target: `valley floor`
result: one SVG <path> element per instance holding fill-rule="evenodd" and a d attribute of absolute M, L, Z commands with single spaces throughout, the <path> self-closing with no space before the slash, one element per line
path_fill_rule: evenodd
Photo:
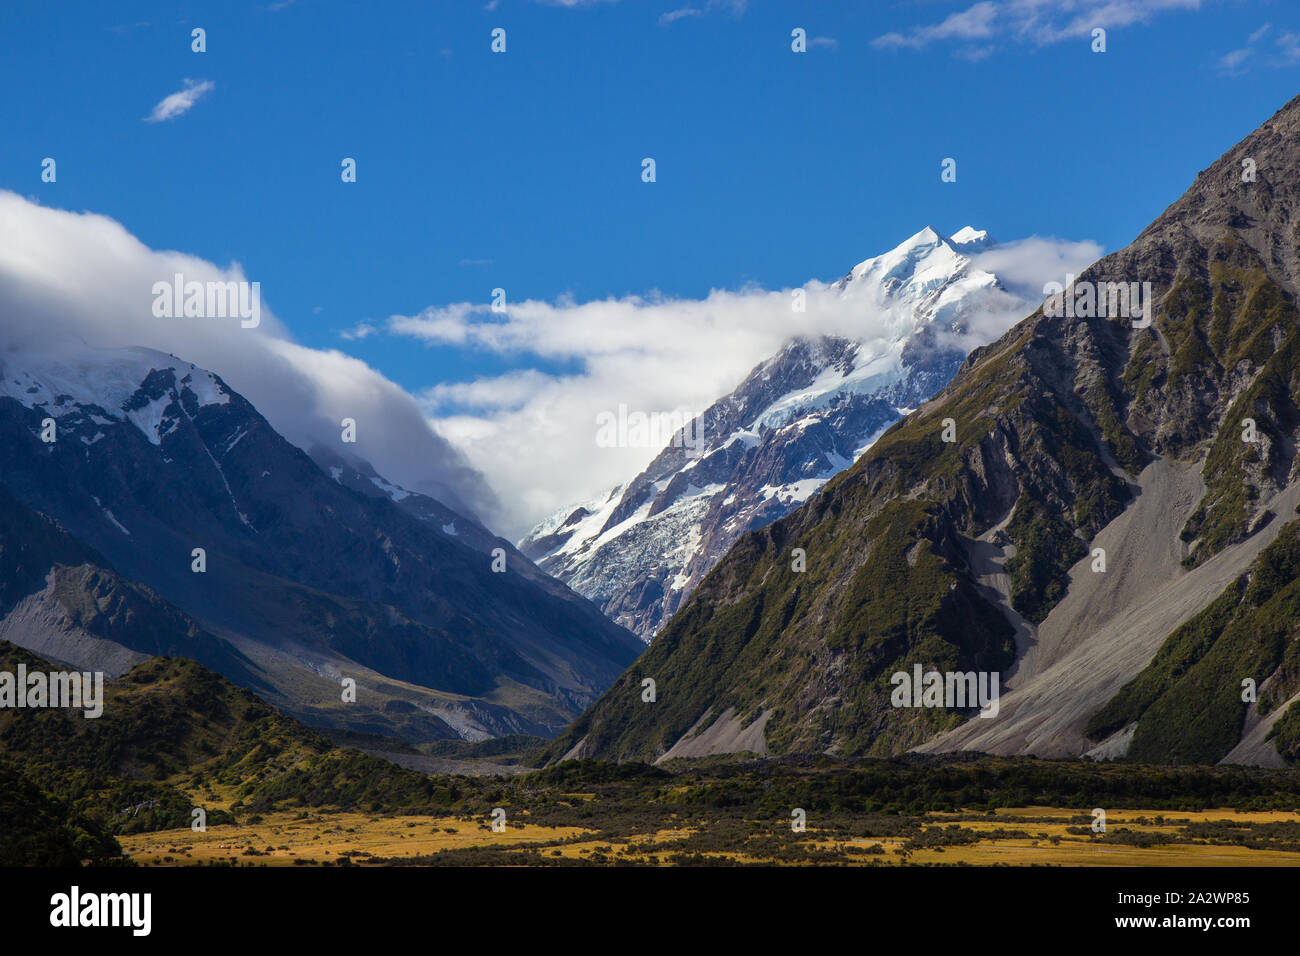
<path fill-rule="evenodd" d="M 837 816 L 829 826 L 819 828 L 810 817 L 806 831 L 796 834 L 785 821 L 747 819 L 721 811 L 683 823 L 680 830 L 630 826 L 607 829 L 544 825 L 512 820 L 503 832 L 493 832 L 487 820 L 452 816 L 384 816 L 339 812 L 276 812 L 235 825 L 213 826 L 203 833 L 180 829 L 121 837 L 122 850 L 136 863 L 153 866 L 217 865 L 222 866 L 493 864 L 503 865 L 610 864 L 655 865 L 831 865 L 1194 866 L 1300 866 L 1300 813 L 1287 811 L 1239 811 L 1228 809 L 1188 812 L 1108 811 L 1106 834 L 1093 833 L 1091 814 L 1071 809 L 1030 807 L 971 813 L 934 813 L 904 817 L 885 815 Z M 571 795 L 580 801 L 592 795 Z"/>

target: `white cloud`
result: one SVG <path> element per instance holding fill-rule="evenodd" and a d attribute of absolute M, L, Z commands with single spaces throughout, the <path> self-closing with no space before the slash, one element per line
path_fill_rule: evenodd
<path fill-rule="evenodd" d="M 149 27 L 155 24 L 151 21 L 138 21 L 133 23 L 116 25 L 106 28 L 111 32 L 120 36 L 125 36 L 139 29 Z"/>
<path fill-rule="evenodd" d="M 895 32 L 886 34 L 874 40 L 873 45 L 883 48 L 896 47 L 908 47 L 919 48 L 933 42 L 951 39 L 971 40 L 976 39 L 985 39 L 993 35 L 993 23 L 997 16 L 996 4 L 985 1 L 975 5 L 964 11 L 953 13 L 939 24 L 916 28 L 906 35 Z"/>
<path fill-rule="evenodd" d="M 961 58 L 973 63 L 982 61 L 992 55 L 995 51 L 995 47 L 991 45 L 976 46 L 972 45 L 957 51 L 956 55 Z"/>
<path fill-rule="evenodd" d="M 988 41 L 998 39 L 1043 46 L 1091 35 L 1093 28 L 1115 29 L 1149 21 L 1154 16 L 1170 10 L 1198 10 L 1202 0 L 1006 0 L 1000 3 L 983 0 L 964 10 L 952 14 L 937 24 L 918 26 L 904 33 L 890 32 L 871 41 L 878 48 L 923 48 L 935 43 L 952 42 L 972 44 L 978 49 L 964 54 L 968 59 L 981 59 L 991 51 Z"/>
<path fill-rule="evenodd" d="M 1219 72 L 1226 75 L 1239 75 L 1248 71 L 1247 62 L 1261 62 L 1268 67 L 1292 67 L 1300 58 L 1300 36 L 1293 33 L 1283 32 L 1276 37 L 1275 44 L 1279 51 L 1277 55 L 1270 55 L 1265 51 L 1260 51 L 1259 42 L 1271 31 L 1271 24 L 1266 23 L 1251 33 L 1247 39 L 1246 46 L 1231 51 L 1223 55 L 1216 63 L 1216 67 Z"/>
<path fill-rule="evenodd" d="M 1217 64 L 1218 69 L 1222 72 L 1227 73 L 1235 73 L 1244 61 L 1245 61 L 1252 55 L 1253 51 L 1249 48 L 1241 48 L 1230 52 L 1221 57 Z"/>
<path fill-rule="evenodd" d="M 360 322 L 351 329 L 342 331 L 339 334 L 341 338 L 347 341 L 358 341 L 363 340 L 375 333 L 377 329 L 373 324 L 366 322 Z M 319 313 L 321 307 L 316 307 L 314 311 Z"/>
<path fill-rule="evenodd" d="M 666 12 L 659 17 L 659 23 L 666 26 L 680 19 L 702 15 L 702 11 L 696 8 L 686 7 Z"/>
<path fill-rule="evenodd" d="M 1103 253 L 1102 247 L 1092 240 L 1072 241 L 1049 237 L 1032 236 L 1021 240 L 999 244 L 972 257 L 974 265 L 997 276 L 1005 286 L 1024 298 L 1037 302 L 1043 298 L 1042 286 L 1049 281 L 1068 272 L 1078 274 L 1083 268 L 1100 258 Z"/>
<path fill-rule="evenodd" d="M 341 418 L 352 417 L 358 422 L 356 452 L 371 461 L 382 474 L 408 488 L 427 491 L 452 506 L 475 510 L 488 522 L 495 520 L 495 499 L 463 457 L 431 429 L 416 399 L 363 362 L 337 351 L 310 349 L 293 342 L 285 326 L 267 308 L 264 288 L 260 326 L 241 329 L 238 319 L 161 319 L 153 316 L 153 284 L 181 272 L 187 281 L 246 281 L 238 263 L 225 268 L 180 252 L 151 250 L 108 216 L 48 209 L 10 192 L 0 191 L 0 349 L 51 346 L 74 338 L 100 348 L 144 346 L 171 353 L 217 373 L 256 406 L 278 431 L 300 447 L 339 442 Z"/>
<path fill-rule="evenodd" d="M 527 366 L 505 374 L 431 387 L 420 396 L 436 427 L 488 477 L 504 503 L 502 533 L 518 536 L 545 515 L 631 478 L 659 452 L 659 448 L 598 448 L 595 443 L 597 413 L 617 410 L 620 404 L 645 412 L 702 411 L 731 390 L 757 365 L 795 335 L 840 334 L 860 338 L 889 334 L 894 317 L 861 300 L 833 294 L 824 282 L 806 283 L 806 313 L 791 310 L 792 290 L 714 290 L 704 299 L 678 299 L 654 295 L 592 301 L 525 301 L 509 304 L 504 314 L 493 313 L 487 304 L 455 303 L 389 319 L 386 330 L 442 347 L 481 350 L 515 358 Z M 995 273 L 1025 301 L 1040 302 L 1042 285 L 1093 262 L 1102 252 L 1096 244 L 1032 238 L 980 253 L 975 264 Z M 990 341 L 1030 311 L 1032 306 L 975 318 L 964 348 Z M 577 371 L 553 374 L 540 369 L 557 364 Z"/>
<path fill-rule="evenodd" d="M 1284 65 L 1290 65 L 1300 59 L 1300 35 L 1288 32 L 1280 35 L 1276 42 L 1281 51 Z"/>
<path fill-rule="evenodd" d="M 720 11 L 727 12 L 738 18 L 743 16 L 747 9 L 748 0 L 707 0 L 703 9 L 695 7 L 683 7 L 666 12 L 660 15 L 658 21 L 661 26 L 666 26 L 680 19 L 699 16 Z"/>
<path fill-rule="evenodd" d="M 202 96 L 214 89 L 214 82 L 205 80 L 201 81 L 185 79 L 183 89 L 167 96 L 154 107 L 146 122 L 156 123 L 170 120 L 180 116 L 189 111 Z"/>

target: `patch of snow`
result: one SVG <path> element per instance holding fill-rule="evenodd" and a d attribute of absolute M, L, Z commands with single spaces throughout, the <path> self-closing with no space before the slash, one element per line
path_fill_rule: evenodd
<path fill-rule="evenodd" d="M 131 532 L 118 521 L 110 509 L 104 508 L 103 512 L 110 522 L 126 535 L 130 536 Z"/>
<path fill-rule="evenodd" d="M 719 449 L 725 449 L 737 442 L 743 443 L 748 448 L 752 448 L 758 446 L 763 441 L 761 436 L 756 430 L 739 430 L 729 436 L 726 442 L 719 446 Z"/>
<path fill-rule="evenodd" d="M 828 474 L 823 476 L 801 480 L 779 486 L 765 485 L 757 491 L 766 500 L 775 497 L 782 501 L 792 500 L 799 502 L 805 501 L 823 486 L 834 474 Z"/>
<path fill-rule="evenodd" d="M 107 519 L 121 531 L 129 537 L 131 532 L 126 528 L 116 519 L 111 510 L 103 506 L 99 498 L 92 495 L 92 499 Z"/>
<path fill-rule="evenodd" d="M 397 502 L 409 497 L 411 493 L 393 484 L 378 476 L 370 477 L 370 482 L 385 493 L 392 501 Z"/>
<path fill-rule="evenodd" d="M 889 428 L 893 426 L 894 422 L 890 422 L 879 429 L 874 433 L 868 437 L 864 444 L 854 450 L 853 455 L 854 463 L 864 454 L 870 449 Z"/>
<path fill-rule="evenodd" d="M 225 457 L 247 434 L 247 429 L 241 429 L 231 441 L 226 446 L 223 451 L 223 457 Z"/>
<path fill-rule="evenodd" d="M 166 411 L 174 401 L 170 394 L 165 394 L 157 399 L 150 401 L 147 405 L 124 413 L 127 420 L 136 425 L 150 443 L 156 446 L 160 446 L 161 440 L 160 426 Z"/>

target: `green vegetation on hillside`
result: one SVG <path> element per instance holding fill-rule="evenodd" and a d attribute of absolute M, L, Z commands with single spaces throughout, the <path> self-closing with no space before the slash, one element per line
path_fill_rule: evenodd
<path fill-rule="evenodd" d="M 885 752 L 920 739 L 926 731 L 954 725 L 971 712 L 911 708 L 896 737 L 891 734 L 890 674 L 918 663 L 943 670 L 998 670 L 1010 663 L 1013 647 L 1012 627 L 936 551 L 923 529 L 935 519 L 922 502 L 894 500 L 859 529 L 834 522 L 820 523 L 798 540 L 765 542 L 773 564 L 759 561 L 746 565 L 752 575 L 732 602 L 696 600 L 680 613 L 634 666 L 544 754 L 555 760 L 584 737 L 592 752 L 652 760 L 675 744 L 709 710 L 701 730 L 730 707 L 744 725 L 766 710 L 765 738 L 772 752 L 837 749 L 847 755 Z M 818 670 L 831 664 L 861 678 L 827 693 L 829 700 L 808 696 Z M 846 575 L 841 564 L 850 555 L 856 566 L 834 595 L 837 614 L 809 628 L 827 598 L 816 582 Z M 807 571 L 795 571 L 788 556 L 796 545 L 807 553 Z M 646 677 L 656 680 L 657 701 L 643 702 L 641 682 Z M 736 548 L 764 548 L 762 536 L 747 536 Z M 701 587 L 710 589 L 718 582 L 712 577 Z"/>
<path fill-rule="evenodd" d="M 32 803 L 35 823 L 62 814 L 72 836 L 51 832 L 36 843 L 4 844 L 14 857 L 36 863 L 59 847 L 73 846 L 88 859 L 109 853 L 94 841 L 102 835 L 112 845 L 111 836 L 190 826 L 194 807 L 204 808 L 209 826 L 232 821 L 235 815 L 278 808 L 324 806 L 395 813 L 444 810 L 459 798 L 453 787 L 354 750 L 342 749 L 199 664 L 176 658 L 152 658 L 105 686 L 102 716 L 88 720 L 80 712 L 49 708 L 0 710 L 0 762 L 40 794 Z M 21 661 L 30 672 L 61 669 L 7 642 L 0 642 L 0 670 L 14 672 Z M 10 811 L 21 814 L 21 802 Z"/>
<path fill-rule="evenodd" d="M 1300 422 L 1297 398 L 1300 393 L 1300 314 L 1282 289 L 1270 278 L 1255 254 L 1228 235 L 1216 247 L 1207 282 L 1185 278 L 1170 296 L 1183 304 L 1182 322 L 1167 320 L 1162 329 L 1176 348 L 1171 388 L 1184 378 L 1251 374 L 1250 384 L 1229 406 L 1207 450 L 1203 472 L 1208 491 L 1182 531 L 1183 540 L 1196 543 L 1185 564 L 1193 567 L 1246 536 L 1262 487 L 1287 484 L 1287 438 Z M 1243 442 L 1243 421 L 1253 419 L 1259 441 Z M 1188 423 L 1193 438 L 1200 423 Z M 1187 388 L 1204 388 L 1193 381 Z"/>
<path fill-rule="evenodd" d="M 121 860 L 121 848 L 99 823 L 82 815 L 44 791 L 9 760 L 0 756 L 0 867 L 19 866 L 75 867 L 86 861 L 102 865 Z"/>

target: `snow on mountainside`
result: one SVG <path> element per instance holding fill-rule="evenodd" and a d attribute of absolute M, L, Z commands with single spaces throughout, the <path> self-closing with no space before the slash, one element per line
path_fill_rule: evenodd
<path fill-rule="evenodd" d="M 558 731 L 607 687 L 638 654 L 639 642 L 480 524 L 433 498 L 387 480 L 347 446 L 304 452 L 275 431 L 258 410 L 218 375 L 171 355 L 143 348 L 97 349 L 66 340 L 52 350 L 0 349 L 0 485 L 13 500 L 0 532 L 0 554 L 16 555 L 24 575 L 21 588 L 0 579 L 0 635 L 75 666 L 112 659 L 125 667 L 156 647 L 197 659 L 310 723 L 421 740 Z M 85 568 L 68 570 L 28 559 L 23 530 L 49 518 L 77 546 L 58 544 Z M 168 605 L 153 633 L 103 603 L 110 592 L 130 607 Z M 337 688 L 343 675 L 357 679 L 358 698 L 341 708 Z M 89 632 L 76 622 L 95 607 Z M 493 554 L 504 554 L 504 572 L 494 569 Z"/>
<path fill-rule="evenodd" d="M 176 427 L 178 420 L 166 412 L 183 395 L 186 400 L 179 407 L 187 409 L 229 402 L 229 393 L 215 375 L 166 354 L 145 348 L 127 348 L 113 352 L 113 362 L 105 362 L 103 351 L 69 345 L 55 354 L 39 352 L 23 352 L 22 367 L 0 376 L 0 395 L 13 398 L 28 408 L 43 408 L 56 420 L 78 416 L 84 408 L 99 408 L 108 418 L 93 413 L 89 419 L 100 425 L 129 422 L 135 425 L 152 445 L 159 445 L 163 437 Z M 161 373 L 168 370 L 174 374 L 176 388 L 161 387 Z M 95 439 L 82 436 L 82 441 L 90 445 Z M 149 388 L 150 377 L 159 387 Z"/>
<path fill-rule="evenodd" d="M 157 446 L 180 425 L 180 415 L 194 416 L 201 407 L 229 404 L 231 392 L 215 374 L 168 354 L 144 347 L 103 350 L 64 342 L 56 352 L 24 350 L 0 361 L 0 397 L 11 397 L 28 409 L 44 409 L 59 424 L 75 428 L 85 422 L 102 426 L 132 423 L 151 444 Z M 390 482 L 361 457 L 314 445 L 308 453 L 336 482 L 369 497 L 387 498 L 413 516 L 445 530 L 460 520 L 468 544 L 485 554 L 505 542 L 474 521 L 433 498 Z M 239 429 L 218 450 L 221 458 L 245 437 L 247 430 Z M 105 437 L 101 429 L 85 435 L 79 428 L 79 441 L 89 446 Z M 168 382 L 167 373 L 172 373 L 174 384 Z"/>
<path fill-rule="evenodd" d="M 1027 302 L 972 262 L 972 256 L 995 245 L 986 232 L 967 227 L 947 239 L 928 227 L 889 252 L 860 263 L 827 290 L 862 307 L 862 337 L 795 338 L 703 414 L 703 452 L 669 445 L 636 479 L 588 502 L 562 509 L 533 528 L 518 547 L 537 564 L 595 602 L 611 618 L 649 641 L 739 536 L 779 519 L 811 497 L 833 476 L 851 465 L 887 427 L 946 386 L 970 348 L 993 338 L 1018 318 Z M 1000 316 L 999 322 L 971 321 Z"/>

